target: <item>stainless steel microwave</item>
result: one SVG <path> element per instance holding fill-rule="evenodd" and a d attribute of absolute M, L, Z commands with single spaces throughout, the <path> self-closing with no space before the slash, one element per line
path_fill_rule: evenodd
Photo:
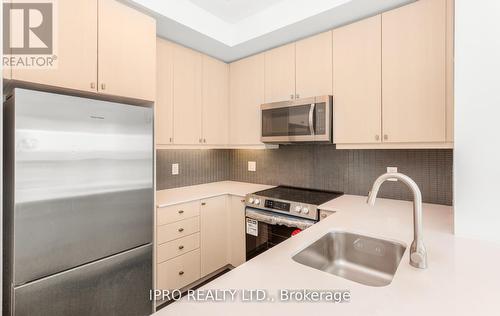
<path fill-rule="evenodd" d="M 320 96 L 315 97 L 265 104 L 261 105 L 261 141 L 265 143 L 283 143 L 306 142 L 317 142 L 332 143 L 333 105 L 333 96 Z"/>

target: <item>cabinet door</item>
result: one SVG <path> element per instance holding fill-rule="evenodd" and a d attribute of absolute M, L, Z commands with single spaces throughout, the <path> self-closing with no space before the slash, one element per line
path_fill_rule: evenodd
<path fill-rule="evenodd" d="M 202 78 L 201 74 L 202 64 L 202 58 L 200 53 L 175 44 L 173 52 L 174 54 L 173 76 L 174 80 L 173 85 L 174 127 L 174 143 L 179 144 L 201 144 L 202 105 L 201 99 L 202 91 Z"/>
<path fill-rule="evenodd" d="M 173 44 L 167 41 L 157 38 L 157 61 L 156 82 L 157 86 L 156 91 L 156 97 L 155 108 L 156 112 L 155 116 L 156 120 L 155 126 L 156 130 L 156 144 L 170 144 L 173 140 Z"/>
<path fill-rule="evenodd" d="M 301 98 L 323 95 L 332 95 L 332 33 L 329 31 L 312 37 L 296 42 L 296 97 Z"/>
<path fill-rule="evenodd" d="M 55 41 L 54 50 L 57 60 L 57 67 L 50 69 L 12 69 L 12 79 L 77 90 L 97 92 L 97 0 L 73 0 L 71 1 L 58 1 L 56 13 L 57 17 L 56 22 L 58 26 L 57 41 Z"/>
<path fill-rule="evenodd" d="M 255 145 L 262 144 L 260 141 L 261 128 L 260 115 L 260 105 L 264 103 L 264 55 L 261 54 L 252 56 L 230 64 L 230 143 L 233 145 Z"/>
<path fill-rule="evenodd" d="M 201 240 L 200 244 L 201 252 L 201 277 L 205 276 L 228 264 L 228 249 L 227 232 L 228 228 L 227 223 L 227 208 L 226 203 L 227 197 L 226 195 L 203 200 L 202 199 L 200 212 L 201 222 Z"/>
<path fill-rule="evenodd" d="M 215 145 L 223 145 L 227 144 L 228 138 L 228 122 L 229 110 L 228 106 L 229 98 L 228 88 L 229 82 L 229 66 L 225 63 L 204 55 L 203 58 L 203 66 L 202 111 L 203 115 L 202 126 L 203 143 Z"/>
<path fill-rule="evenodd" d="M 446 0 L 422 0 L 382 14 L 382 89 L 383 111 L 383 126 L 384 142 L 445 142 L 446 122 L 446 60 L 445 56 L 446 46 Z"/>
<path fill-rule="evenodd" d="M 295 43 L 293 43 L 265 52 L 265 103 L 284 101 L 290 99 L 294 99 L 295 95 Z"/>
<path fill-rule="evenodd" d="M 333 30 L 333 94 L 335 98 L 335 104 L 334 108 L 335 114 L 334 133 L 335 143 L 381 143 L 381 15 L 373 17 Z"/>
<path fill-rule="evenodd" d="M 98 22 L 98 73 L 99 91 L 106 94 L 155 101 L 156 55 L 156 23 L 154 19 L 116 0 L 99 0 Z M 71 18 L 76 10 L 72 7 Z M 79 38 L 73 32 L 72 36 Z"/>
<path fill-rule="evenodd" d="M 234 196 L 230 196 L 229 213 L 228 219 L 229 225 L 228 233 L 229 247 L 229 263 L 235 267 L 236 267 L 242 264 L 246 261 L 246 243 L 245 220 L 245 201 L 244 197 Z"/>

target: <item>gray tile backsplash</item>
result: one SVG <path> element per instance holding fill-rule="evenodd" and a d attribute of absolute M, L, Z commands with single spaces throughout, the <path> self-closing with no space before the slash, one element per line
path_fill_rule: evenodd
<path fill-rule="evenodd" d="M 424 202 L 452 205 L 452 177 L 453 151 L 449 149 L 401 150 L 336 150 L 333 146 L 321 145 L 293 145 L 267 150 L 246 150 L 242 149 L 226 150 L 157 150 L 157 188 L 162 189 L 225 180 L 229 180 L 276 185 L 280 184 L 312 188 L 343 191 L 348 194 L 366 195 L 376 177 L 386 171 L 386 166 L 398 167 L 398 171 L 406 174 L 415 180 L 421 189 Z M 411 194 L 401 182 L 387 182 L 382 186 L 379 197 L 411 200 Z M 180 163 L 180 175 L 171 176 L 171 164 L 176 162 Z M 256 161 L 257 165 L 256 173 L 247 171 L 247 161 Z"/>

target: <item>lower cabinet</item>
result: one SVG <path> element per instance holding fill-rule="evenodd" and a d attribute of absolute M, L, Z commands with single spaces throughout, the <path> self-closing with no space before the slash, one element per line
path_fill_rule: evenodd
<path fill-rule="evenodd" d="M 200 278 L 200 250 L 199 248 L 159 264 L 157 270 L 157 284 L 159 289 L 167 290 L 180 289 L 194 282 Z"/>
<path fill-rule="evenodd" d="M 200 216 L 201 218 L 201 277 L 205 276 L 223 267 L 228 264 L 228 229 L 227 216 L 228 212 L 226 204 L 227 196 L 226 195 L 203 200 L 202 199 L 201 206 Z"/>
<path fill-rule="evenodd" d="M 245 220 L 245 201 L 244 197 L 234 196 L 230 196 L 228 205 L 229 211 L 228 221 L 229 225 L 228 231 L 229 235 L 229 262 L 232 266 L 236 267 L 245 262 L 246 260 L 246 243 Z"/>
<path fill-rule="evenodd" d="M 243 197 L 223 195 L 211 198 L 173 205 L 167 207 L 157 208 L 156 225 L 156 288 L 165 290 L 182 289 L 204 277 L 228 265 L 237 266 L 245 262 L 246 255 L 245 246 L 245 206 Z"/>

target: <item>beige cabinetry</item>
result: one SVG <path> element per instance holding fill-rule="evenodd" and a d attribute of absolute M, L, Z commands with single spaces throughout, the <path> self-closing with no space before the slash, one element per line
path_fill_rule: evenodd
<path fill-rule="evenodd" d="M 421 0 L 382 14 L 382 60 L 383 140 L 388 143 L 415 142 L 446 142 L 446 136 L 446 0 Z"/>
<path fill-rule="evenodd" d="M 178 204 L 165 207 L 158 207 L 156 213 L 156 238 L 155 242 L 156 248 L 155 256 L 156 268 L 156 288 L 161 289 L 180 289 L 211 275 L 218 270 L 230 264 L 235 267 L 245 262 L 246 257 L 245 244 L 245 206 L 243 197 L 228 195 L 222 195 L 215 197 Z"/>
<path fill-rule="evenodd" d="M 202 63 L 202 131 L 201 137 L 204 144 L 213 145 L 225 145 L 228 141 L 228 125 L 229 107 L 228 109 L 229 96 L 228 92 L 229 86 L 229 65 L 203 54 Z"/>
<path fill-rule="evenodd" d="M 153 101 L 155 100 L 156 56 L 156 20 L 116 0 L 98 0 L 98 7 L 98 79 L 99 89 L 102 93 L 133 98 Z"/>
<path fill-rule="evenodd" d="M 296 55 L 296 98 L 303 98 L 324 95 L 332 95 L 332 33 L 329 31 L 299 41 L 295 43 Z"/>
<path fill-rule="evenodd" d="M 157 267 L 157 289 L 168 290 L 180 289 L 194 282 L 200 278 L 200 249 L 198 248 L 185 254 L 161 263 Z"/>
<path fill-rule="evenodd" d="M 260 105 L 264 103 L 264 95 L 265 65 L 264 54 L 259 54 L 231 63 L 230 66 L 230 87 L 229 91 L 230 95 L 229 137 L 231 145 L 257 145 L 262 144 L 260 141 Z"/>
<path fill-rule="evenodd" d="M 88 92 L 97 92 L 110 95 L 151 101 L 155 100 L 156 56 L 156 23 L 154 19 L 116 0 L 74 0 L 70 1 L 58 1 L 57 16 L 58 31 L 54 51 L 57 61 L 56 67 L 43 69 L 12 69 L 12 79 L 20 81 Z"/>
<path fill-rule="evenodd" d="M 173 44 L 163 39 L 157 38 L 157 57 L 156 84 L 155 121 L 155 130 L 156 144 L 166 145 L 173 143 L 173 60 Z"/>
<path fill-rule="evenodd" d="M 203 200 L 201 203 L 201 211 L 200 215 L 201 219 L 201 277 L 205 276 L 227 265 L 228 261 L 228 224 L 227 219 L 228 215 L 227 202 L 227 196 L 226 195 Z"/>
<path fill-rule="evenodd" d="M 202 107 L 202 55 L 199 53 L 179 45 L 175 45 L 173 51 L 173 91 L 174 143 L 179 144 L 201 144 Z"/>
<path fill-rule="evenodd" d="M 382 142 L 381 131 L 382 127 L 381 68 L 381 15 L 373 17 L 333 30 L 333 94 L 335 99 L 334 112 L 334 137 L 335 143 L 365 143 L 378 143 Z"/>
<path fill-rule="evenodd" d="M 57 67 L 45 69 L 21 69 L 17 68 L 12 70 L 12 79 L 22 81 L 84 91 L 97 92 L 97 63 L 98 41 L 97 37 L 98 31 L 97 10 L 98 0 L 73 0 L 71 1 L 59 1 L 56 12 L 57 16 L 58 30 L 57 39 L 54 52 L 57 57 Z"/>
<path fill-rule="evenodd" d="M 200 210 L 200 201 L 194 201 L 160 208 L 157 208 L 156 219 L 156 260 L 156 287 L 165 290 L 180 289 L 194 282 L 200 278 L 200 218 L 199 214 Z"/>
<path fill-rule="evenodd" d="M 245 220 L 245 201 L 244 197 L 236 196 L 230 196 L 228 205 L 229 213 L 228 219 L 229 225 L 228 233 L 229 249 L 229 263 L 235 267 L 238 266 L 246 261 L 246 243 Z"/>
<path fill-rule="evenodd" d="M 290 44 L 264 52 L 265 62 L 265 103 L 289 100 L 295 98 L 295 43 Z"/>

